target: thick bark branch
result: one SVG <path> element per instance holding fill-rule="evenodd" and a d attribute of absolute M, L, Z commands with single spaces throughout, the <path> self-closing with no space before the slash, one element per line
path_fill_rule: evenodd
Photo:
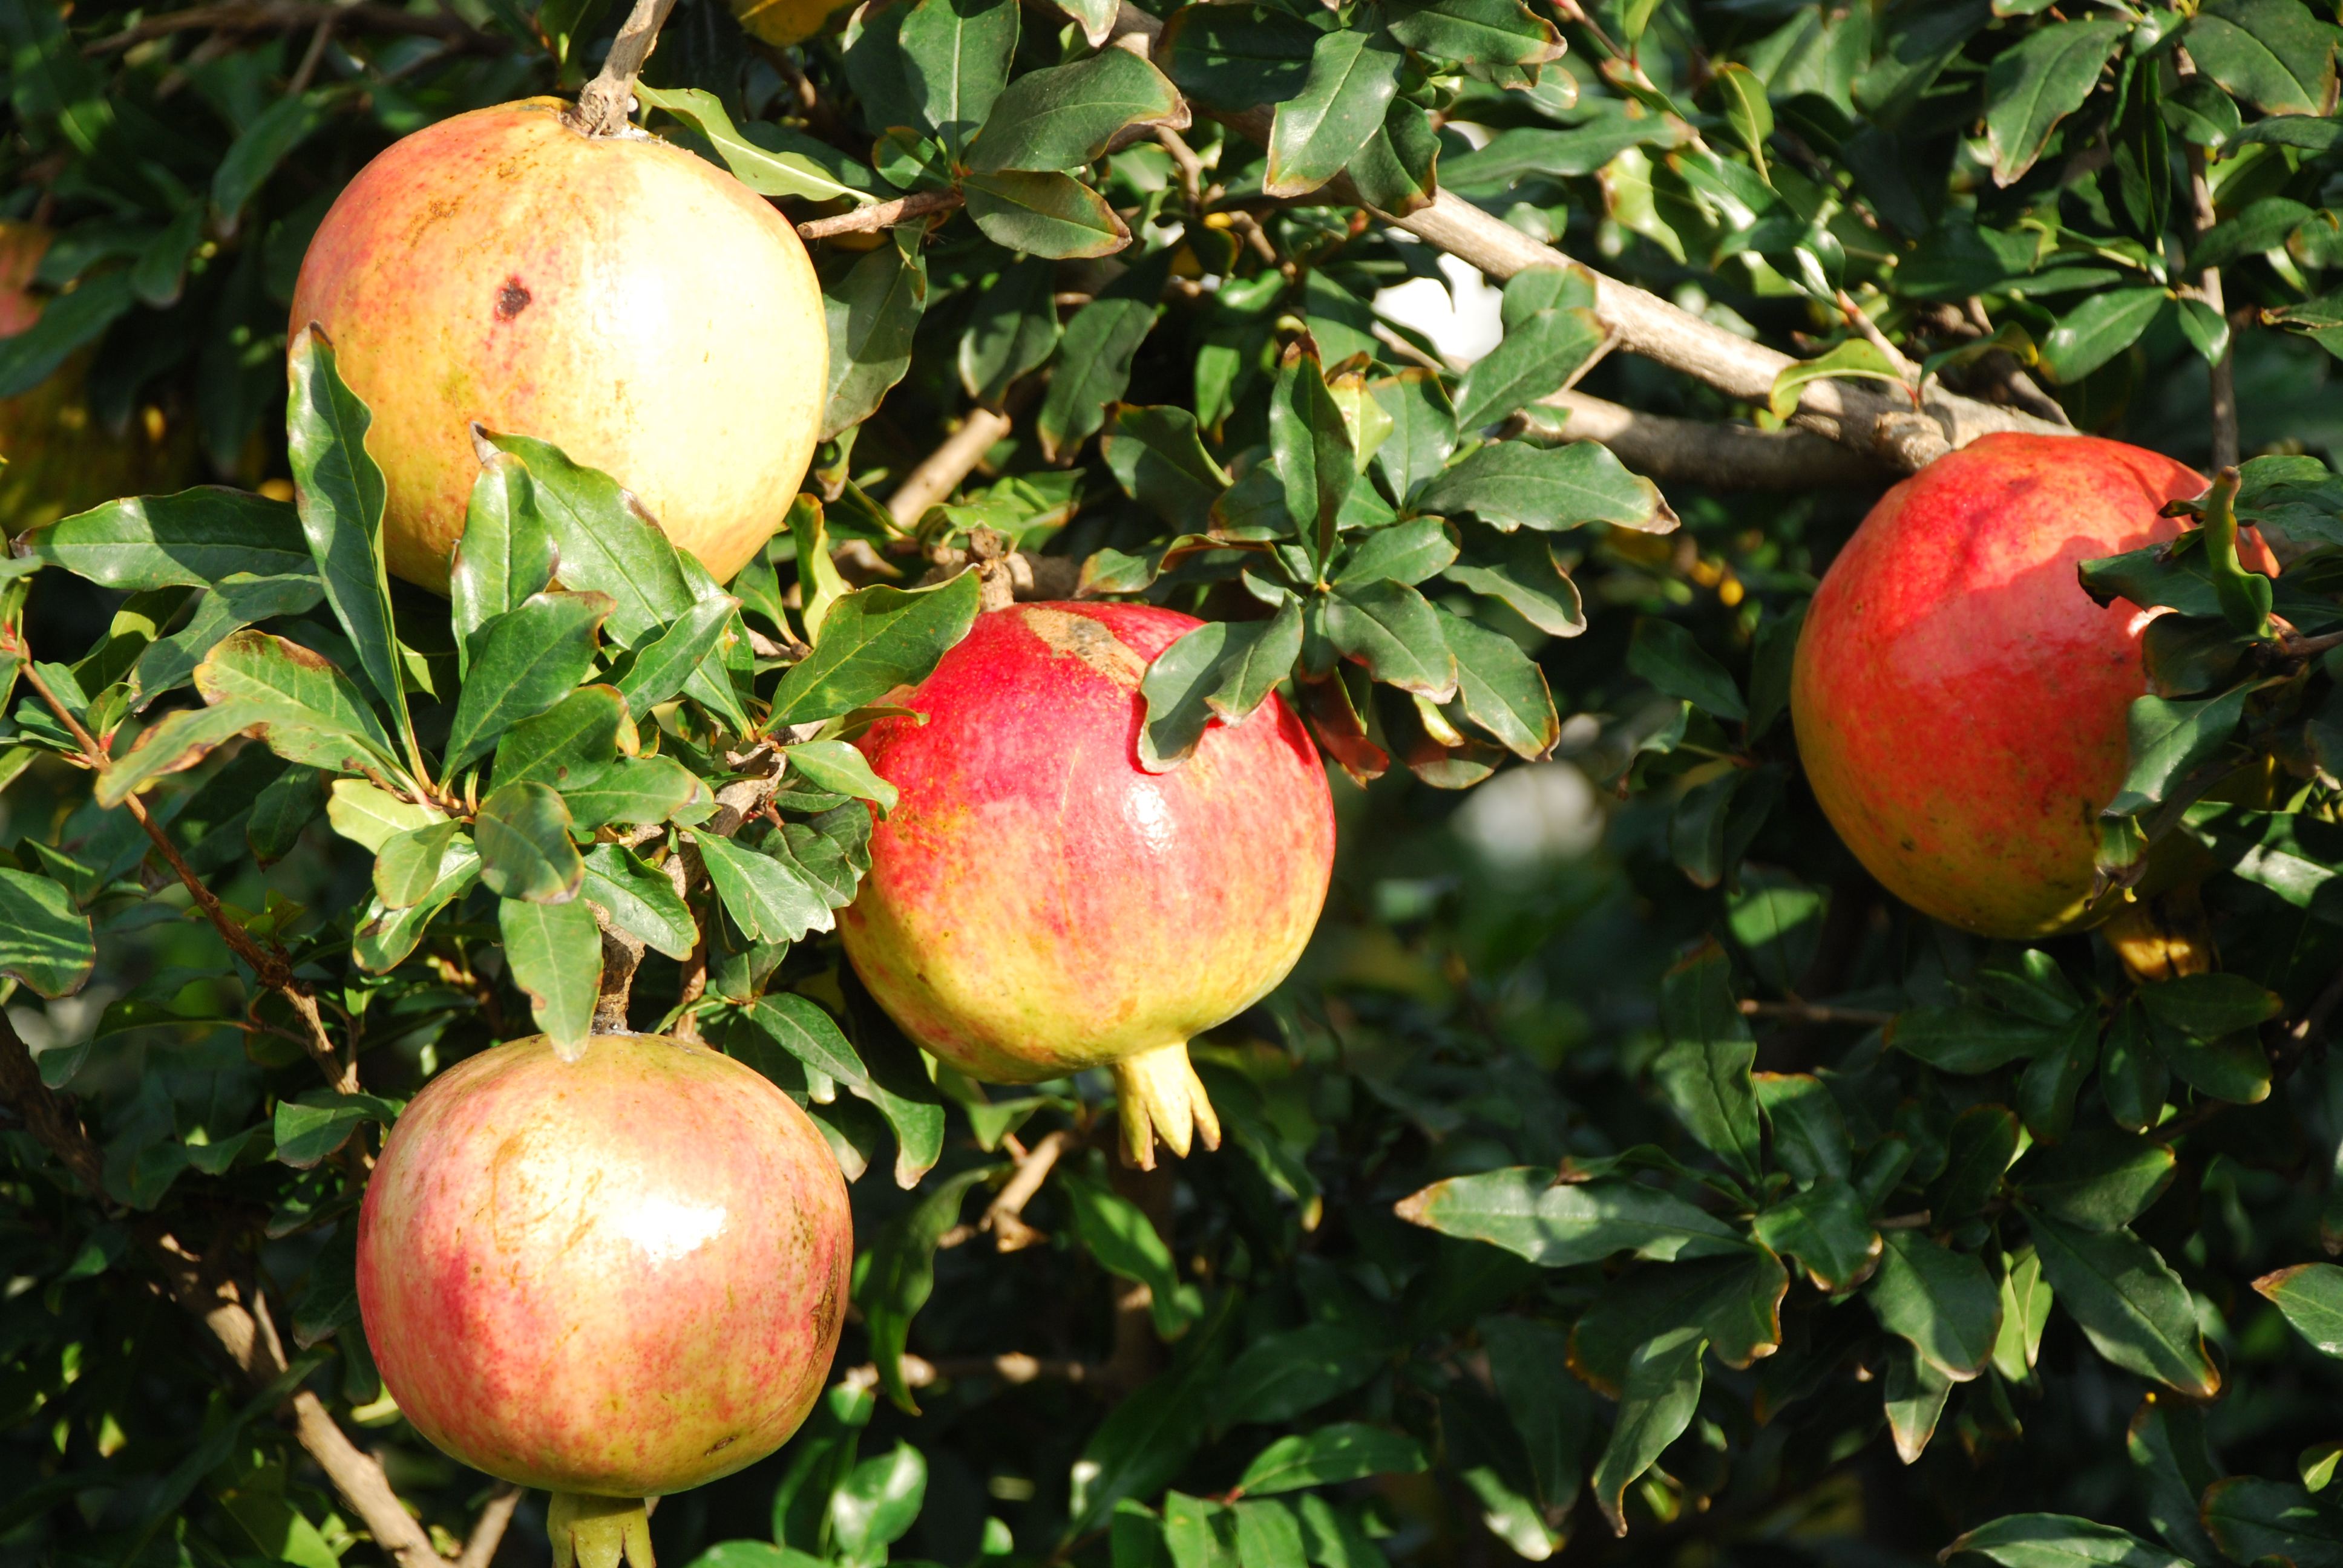
<path fill-rule="evenodd" d="M 1013 423 L 1008 414 L 980 407 L 970 410 L 959 428 L 906 477 L 887 503 L 896 524 L 908 529 L 915 526 L 929 508 L 949 498 L 992 447 L 1010 433 Z"/>
<path fill-rule="evenodd" d="M 958 191 L 921 191 L 894 200 L 863 206 L 851 211 L 796 225 L 796 231 L 802 239 L 818 239 L 840 234 L 870 232 L 934 213 L 957 208 L 963 201 Z"/>
<path fill-rule="evenodd" d="M 1611 448 L 1627 467 L 1659 481 L 1698 484 L 1715 489 L 1799 490 L 1825 486 L 1851 487 L 1881 486 L 1896 477 L 1893 469 L 1875 458 L 1804 430 L 1768 431 L 1744 425 L 1695 421 L 1644 413 L 1581 393 L 1565 391 L 1541 399 L 1542 404 L 1568 415 L 1562 432 L 1570 437 L 1592 439 Z"/>
<path fill-rule="evenodd" d="M 1915 410 L 1908 397 L 1854 381 L 1825 380 L 1807 384 L 1794 422 L 1843 445 L 1871 453 L 1907 472 L 1986 433 L 2007 431 L 2065 435 L 2073 433 L 2020 412 L 1951 394 L 1933 383 L 1924 390 L 1921 408 Z M 1596 273 L 1594 312 L 1624 349 L 1696 377 L 1740 399 L 1765 401 L 1781 372 L 1796 362 L 1791 357 L 1709 323 L 1639 287 Z M 1389 221 L 1501 281 L 1530 268 L 1580 266 L 1570 257 L 1443 189 L 1427 206 L 1407 215 L 1382 215 Z M 1265 145 L 1273 118 L 1271 110 L 1215 116 L 1232 129 Z M 1123 0 L 1114 30 L 1158 41 L 1163 25 Z M 1359 202 L 1345 176 L 1329 186 L 1342 202 Z"/>
<path fill-rule="evenodd" d="M 570 117 L 572 126 L 589 136 L 610 136 L 626 129 L 635 106 L 633 88 L 655 45 L 658 35 L 676 0 L 638 0 L 616 35 L 600 72 L 586 85 Z"/>

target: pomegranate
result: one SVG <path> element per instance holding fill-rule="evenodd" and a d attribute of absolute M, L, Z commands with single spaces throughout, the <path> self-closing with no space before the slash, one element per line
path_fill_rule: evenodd
<path fill-rule="evenodd" d="M 987 614 L 903 702 L 926 719 L 884 719 L 859 742 L 877 772 L 900 790 L 900 802 L 873 830 L 870 873 L 840 922 L 847 951 L 863 981 L 893 1019 L 926 1049 L 981 1080 L 1030 1083 L 1101 1066 L 1113 1068 L 1127 1155 L 1149 1167 L 1156 1133 L 1184 1156 L 1194 1135 L 1217 1147 L 1219 1124 L 1188 1058 L 1187 1040 L 1255 1002 L 1289 972 L 1309 938 L 1328 887 L 1334 839 L 1331 798 L 1315 749 L 1301 722 L 1275 693 L 1237 723 L 1214 722 L 1187 762 L 1161 775 L 1142 770 L 1135 749 L 1144 707 L 1138 689 L 1151 659 L 1199 621 L 1162 608 L 1108 603 L 1023 604 Z"/>
<path fill-rule="evenodd" d="M 2199 495 L 2207 482 L 2181 464 L 2153 452 L 2100 438 L 1994 434 L 1936 460 L 1881 498 L 1830 568 L 1808 610 L 1794 664 L 1791 710 L 1806 775 L 1826 815 L 1856 858 L 1894 894 L 1927 915 L 1990 937 L 2029 938 L 2084 928 L 2111 912 L 2112 898 L 2093 899 L 2097 812 L 2118 792 L 2127 767 L 2127 708 L 2145 691 L 2137 608 L 2121 601 L 2102 608 L 2078 586 L 2077 563 L 2174 538 L 2183 524 L 2157 515 L 2167 501 Z"/>
<path fill-rule="evenodd" d="M 569 1062 L 543 1037 L 502 1045 L 458 1064 L 430 1082 L 400 1116 L 373 1174 L 359 1218 L 357 1282 L 365 1331 L 385 1383 L 416 1430 L 464 1463 L 513 1483 L 558 1493 L 557 1523 L 578 1534 L 638 1533 L 648 1562 L 639 1499 L 693 1487 L 739 1470 L 774 1451 L 796 1430 L 820 1392 L 840 1333 L 853 1248 L 846 1188 L 823 1136 L 787 1095 L 749 1067 L 705 1048 L 655 1036 L 597 1036 Z"/>
<path fill-rule="evenodd" d="M 93 415 L 85 388 L 92 351 L 77 352 L 42 383 L 19 396 L 0 400 L 0 456 L 7 461 L 0 475 L 0 532 L 14 535 L 123 495 L 173 490 L 190 482 L 196 464 L 193 424 L 167 418 L 161 407 L 150 405 L 133 410 L 127 429 L 112 428 Z M 0 337 L 29 331 L 42 315 L 42 302 L 31 291 L 35 273 L 54 237 L 49 229 L 34 224 L 0 221 Z"/>
<path fill-rule="evenodd" d="M 394 574 L 443 593 L 478 467 L 469 425 L 539 437 L 630 488 L 669 537 L 722 581 L 751 559 L 782 522 L 809 461 L 827 397 L 827 331 L 820 286 L 795 231 L 767 201 L 693 153 L 634 133 L 594 138 L 570 127 L 559 101 L 546 97 L 463 114 L 404 137 L 367 166 L 330 208 L 304 257 L 291 309 L 292 331 L 317 322 L 335 344 L 340 375 L 373 411 L 367 445 L 387 479 L 386 553 Z"/>

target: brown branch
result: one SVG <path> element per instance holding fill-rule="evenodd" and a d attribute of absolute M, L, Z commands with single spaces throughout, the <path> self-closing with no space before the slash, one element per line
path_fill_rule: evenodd
<path fill-rule="evenodd" d="M 456 1563 L 456 1568 L 488 1568 L 524 1492 L 520 1487 L 508 1483 L 499 1488 L 484 1506 Z"/>
<path fill-rule="evenodd" d="M 1909 397 L 1854 381 L 1825 379 L 1807 383 L 1793 422 L 1909 471 L 1988 432 L 2070 433 L 2043 419 L 1931 387 L 1916 411 Z M 1768 400 L 1778 375 L 1797 361 L 1781 352 L 1737 336 L 1634 286 L 1587 269 L 1595 285 L 1595 317 L 1626 350 L 1696 377 L 1743 400 Z M 1502 281 L 1527 269 L 1581 266 L 1571 257 L 1444 189 L 1413 212 L 1378 216 Z M 1213 116 L 1232 128 L 1266 146 L 1272 116 L 1267 108 Z M 1159 42 L 1163 24 L 1122 0 L 1113 27 Z M 1347 205 L 1366 206 L 1343 176 L 1327 186 L 1332 197 Z"/>
<path fill-rule="evenodd" d="M 1036 1195 L 1060 1156 L 1079 1141 L 1071 1131 L 1061 1129 L 1042 1137 L 1019 1158 L 1015 1171 L 989 1205 L 979 1224 L 979 1229 L 993 1233 L 996 1250 L 1002 1252 L 1016 1251 L 1047 1238 L 1021 1221 L 1022 1209 Z"/>
<path fill-rule="evenodd" d="M 991 1377 L 1017 1386 L 1045 1380 L 1081 1384 L 1101 1381 L 1105 1370 L 1090 1363 L 1069 1359 L 1042 1359 L 1021 1352 L 1010 1352 L 989 1357 L 946 1358 L 932 1362 L 908 1352 L 901 1357 L 901 1370 L 906 1385 L 912 1388 L 927 1388 L 940 1381 Z M 867 1363 L 846 1371 L 840 1382 L 865 1390 L 877 1388 L 880 1379 L 876 1364 Z"/>
<path fill-rule="evenodd" d="M 473 27 L 448 11 L 417 12 L 368 0 L 350 5 L 318 4 L 309 0 L 237 0 L 234 3 L 196 6 L 151 16 L 122 31 L 85 45 L 83 53 L 95 57 L 118 53 L 147 40 L 186 31 L 252 32 L 297 32 L 329 24 L 337 31 L 429 36 L 441 39 L 453 50 L 500 54 L 508 48 L 503 38 Z"/>
<path fill-rule="evenodd" d="M 915 526 L 929 508 L 950 497 L 992 447 L 1011 432 L 1014 422 L 1007 413 L 979 407 L 970 411 L 958 429 L 906 477 L 888 501 L 889 512 L 899 525 L 908 529 Z"/>
<path fill-rule="evenodd" d="M 2235 467 L 2239 460 L 2239 430 L 2234 374 L 2234 334 L 2217 360 L 2208 366 L 2212 468 Z M 2191 246 L 2218 221 L 2206 172 L 2204 150 L 2192 144 L 2187 148 L 2192 207 Z M 2197 290 L 2204 303 L 2226 321 L 2225 297 L 2220 268 L 2207 266 L 2197 274 Z"/>
<path fill-rule="evenodd" d="M 306 1028 L 302 1042 L 332 1087 L 343 1093 L 356 1092 L 358 1086 L 354 1053 L 347 1062 L 337 1058 L 313 994 L 292 973 L 283 956 L 265 950 L 228 916 L 216 897 L 186 862 L 160 824 L 154 821 L 143 800 L 134 792 L 122 801 L 196 902 L 237 958 L 249 966 L 261 984 L 284 995 Z M 102 775 L 110 762 L 106 750 L 41 677 L 29 654 L 18 649 L 22 656 L 21 676 L 73 736 L 92 772 Z"/>
<path fill-rule="evenodd" d="M 393 1490 L 378 1462 L 352 1443 L 316 1394 L 304 1388 L 289 1399 L 298 1440 L 382 1548 L 404 1568 L 450 1568 Z M 167 1233 L 147 1228 L 139 1234 L 173 1298 L 204 1322 L 242 1374 L 256 1386 L 265 1386 L 287 1371 L 288 1362 L 258 1295 L 248 1308 L 234 1282 L 209 1280 L 199 1261 Z M 105 1202 L 102 1155 L 73 1111 L 43 1082 L 28 1048 L 0 1009 L 0 1098 L 94 1198 Z"/>
<path fill-rule="evenodd" d="M 840 234 L 871 232 L 934 213 L 954 209 L 962 205 L 963 197 L 956 191 L 919 191 L 895 200 L 865 206 L 849 212 L 797 225 L 796 231 L 802 239 L 819 239 Z"/>
<path fill-rule="evenodd" d="M 573 127 L 590 136 L 610 137 L 626 131 L 635 108 L 633 88 L 656 44 L 658 35 L 676 0 L 638 0 L 616 35 L 601 69 L 581 92 L 578 105 L 567 117 Z"/>
<path fill-rule="evenodd" d="M 1882 487 L 1895 477 L 1895 471 L 1873 457 L 1803 430 L 1765 430 L 1744 425 L 1689 420 L 1646 413 L 1574 391 L 1560 391 L 1539 401 L 1568 416 L 1559 433 L 1568 437 L 1590 439 L 1610 447 L 1626 466 L 1659 481 L 1698 484 L 1716 490 L 1804 490 L 1825 487 Z"/>

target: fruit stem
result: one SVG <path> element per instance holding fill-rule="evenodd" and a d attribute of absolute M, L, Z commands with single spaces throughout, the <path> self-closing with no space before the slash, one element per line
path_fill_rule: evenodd
<path fill-rule="evenodd" d="M 1141 1170 L 1154 1169 L 1154 1140 L 1158 1132 L 1174 1153 L 1183 1158 L 1190 1152 L 1192 1139 L 1199 1136 L 1207 1149 L 1219 1148 L 1221 1127 L 1203 1086 L 1195 1072 L 1184 1041 L 1178 1041 L 1126 1058 L 1113 1066 L 1126 1161 Z"/>
<path fill-rule="evenodd" d="M 633 89 L 676 0 L 638 0 L 616 35 L 601 69 L 581 92 L 577 107 L 568 117 L 572 126 L 588 136 L 608 137 L 627 129 L 634 106 Z"/>
<path fill-rule="evenodd" d="M 619 1568 L 622 1561 L 631 1568 L 655 1568 L 648 1510 L 642 1498 L 610 1497 L 555 1492 L 549 1497 L 547 1519 L 554 1568 Z"/>

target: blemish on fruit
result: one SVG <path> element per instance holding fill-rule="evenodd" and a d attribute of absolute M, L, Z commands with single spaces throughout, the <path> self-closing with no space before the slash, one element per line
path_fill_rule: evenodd
<path fill-rule="evenodd" d="M 500 320 L 511 321 L 532 303 L 532 294 L 515 275 L 508 277 L 498 291 L 496 306 L 496 314 Z"/>
<path fill-rule="evenodd" d="M 1147 660 L 1121 641 L 1106 626 L 1086 616 L 1053 609 L 1030 608 L 1022 612 L 1026 626 L 1055 653 L 1076 658 L 1097 672 L 1128 689 L 1137 690 L 1146 672 Z"/>

